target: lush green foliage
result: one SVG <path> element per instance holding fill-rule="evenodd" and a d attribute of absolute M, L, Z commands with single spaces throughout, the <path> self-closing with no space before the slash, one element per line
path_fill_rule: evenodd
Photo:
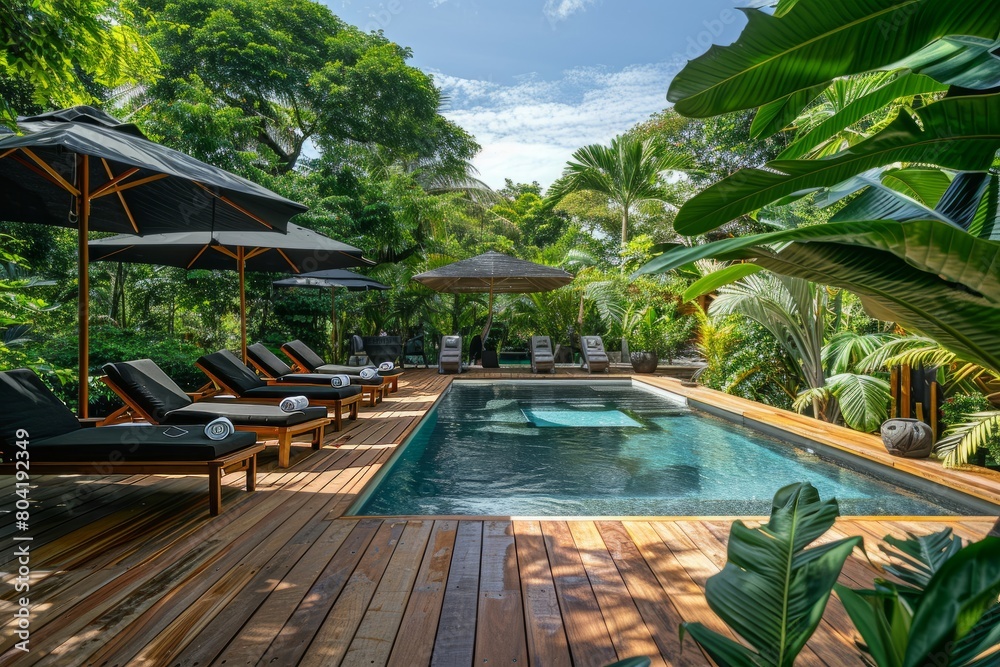
<path fill-rule="evenodd" d="M 833 589 L 864 640 L 862 661 L 882 667 L 916 667 L 929 664 L 984 667 L 995 663 L 996 655 L 990 653 L 1000 639 L 1000 539 L 993 537 L 966 546 L 947 529 L 934 535 L 901 539 L 888 536 L 881 548 L 891 562 L 883 569 L 895 579 L 876 578 L 873 590 L 854 590 L 836 581 L 853 548 L 863 545 L 860 537 L 825 542 L 822 546 L 805 549 L 831 528 L 839 512 L 836 500 L 822 501 L 809 483 L 786 486 L 776 494 L 769 523 L 752 531 L 739 520 L 732 525 L 726 567 L 707 581 L 706 597 L 710 606 L 746 644 L 740 644 L 697 623 L 682 623 L 682 636 L 689 633 L 720 667 L 792 665 L 819 623 Z"/>
<path fill-rule="evenodd" d="M 821 501 L 817 491 L 808 483 L 791 485 L 779 490 L 774 497 L 770 521 L 753 530 L 740 521 L 733 522 L 727 548 L 728 560 L 722 571 L 708 579 L 704 590 L 710 607 L 749 647 L 711 630 L 699 623 L 682 623 L 682 636 L 689 633 L 719 666 L 764 665 L 783 667 L 791 666 L 819 624 L 835 583 L 851 551 L 862 543 L 860 536 L 832 541 L 807 548 L 832 527 L 840 511 L 836 500 Z"/>

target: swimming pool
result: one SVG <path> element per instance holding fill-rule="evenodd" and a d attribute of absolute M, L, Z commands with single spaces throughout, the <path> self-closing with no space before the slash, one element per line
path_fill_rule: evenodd
<path fill-rule="evenodd" d="M 837 497 L 843 515 L 949 515 L 974 513 L 941 497 L 918 494 L 823 456 L 687 407 L 684 399 L 628 382 L 575 382 L 485 383 L 456 381 L 391 463 L 376 486 L 351 509 L 354 515 L 572 516 L 717 516 L 768 514 L 774 491 L 792 482 L 811 481 L 824 497 Z"/>

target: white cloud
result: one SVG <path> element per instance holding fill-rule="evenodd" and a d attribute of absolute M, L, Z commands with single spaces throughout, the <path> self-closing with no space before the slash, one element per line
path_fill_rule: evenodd
<path fill-rule="evenodd" d="M 677 68 L 665 63 L 631 66 L 621 70 L 582 68 L 566 71 L 558 81 L 526 77 L 512 85 L 503 85 L 488 81 L 463 79 L 436 72 L 435 79 L 450 100 L 445 115 L 473 134 L 484 148 L 475 161 L 483 180 L 495 187 L 502 186 L 506 177 L 522 182 L 538 181 L 546 187 L 557 178 L 575 150 L 587 144 L 604 143 L 667 106 L 665 95 L 670 78 Z"/>
<path fill-rule="evenodd" d="M 574 14 L 586 10 L 588 6 L 593 5 L 596 0 L 546 0 L 543 10 L 544 15 L 553 23 L 567 19 Z"/>

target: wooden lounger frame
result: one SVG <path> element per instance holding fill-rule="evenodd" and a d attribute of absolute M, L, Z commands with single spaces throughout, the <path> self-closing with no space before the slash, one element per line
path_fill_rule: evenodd
<path fill-rule="evenodd" d="M 332 421 L 327 418 L 320 418 L 285 427 L 273 426 L 237 425 L 235 430 L 255 433 L 258 437 L 273 438 L 278 441 L 278 468 L 287 468 L 290 464 L 290 451 L 292 439 L 302 434 L 313 433 L 311 444 L 314 450 L 321 449 L 326 427 Z M 102 376 L 101 380 L 126 404 L 97 424 L 98 426 L 134 422 L 147 422 L 153 424 L 160 424 L 157 420 L 131 399 L 126 392 L 107 376 Z"/>
<path fill-rule="evenodd" d="M 306 364 L 293 353 L 283 347 L 282 351 L 292 362 L 292 367 L 294 372 L 307 373 L 315 372 L 309 370 Z M 383 386 L 388 386 L 388 392 L 395 393 L 398 389 L 398 379 L 401 373 L 389 376 L 380 376 L 383 380 Z"/>
<path fill-rule="evenodd" d="M 335 431 L 341 431 L 343 422 L 343 414 L 346 409 L 350 420 L 358 419 L 359 408 L 364 396 L 360 393 L 345 399 L 319 400 L 310 399 L 310 405 L 325 406 L 334 413 L 332 417 Z M 196 366 L 206 374 L 212 382 L 216 384 L 222 391 L 235 397 L 231 401 L 241 403 L 251 403 L 279 405 L 283 398 L 248 397 L 242 398 L 235 389 L 200 363 L 196 362 Z"/>
<path fill-rule="evenodd" d="M 261 444 L 256 444 L 208 461 L 143 461 L 129 462 L 125 461 L 73 462 L 31 462 L 31 473 L 36 474 L 121 475 L 207 475 L 209 483 L 209 509 L 212 516 L 220 515 L 222 504 L 222 475 L 246 470 L 246 492 L 253 492 L 255 488 L 257 464 L 256 455 L 266 448 Z M 12 475 L 16 473 L 15 463 L 0 464 L 0 475 Z"/>
<path fill-rule="evenodd" d="M 389 383 L 386 378 L 381 378 L 381 383 L 378 385 L 373 385 L 365 384 L 359 385 L 362 389 L 363 402 L 369 407 L 376 407 L 378 402 L 384 399 L 389 393 Z M 284 383 L 271 376 L 267 369 L 258 364 L 253 358 L 248 358 L 248 363 L 260 374 L 261 378 L 271 386 L 276 386 L 293 387 L 297 384 L 301 384 L 304 386 L 333 386 L 330 385 L 296 383 Z"/>

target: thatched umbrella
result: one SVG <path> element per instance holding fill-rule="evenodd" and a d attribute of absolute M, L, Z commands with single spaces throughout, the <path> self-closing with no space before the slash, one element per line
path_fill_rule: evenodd
<path fill-rule="evenodd" d="M 413 279 L 438 292 L 451 293 L 489 293 L 488 319 L 482 333 L 482 339 L 485 344 L 492 321 L 494 297 L 495 293 L 529 293 L 551 291 L 569 284 L 573 279 L 572 275 L 560 269 L 534 263 L 492 251 L 472 258 L 455 262 L 431 271 L 416 275 Z"/>
<path fill-rule="evenodd" d="M 331 345 L 334 355 L 334 363 L 339 363 L 339 348 L 337 344 L 336 290 L 341 287 L 349 291 L 390 290 L 390 287 L 360 274 L 345 270 L 334 269 L 323 271 L 316 271 L 272 282 L 274 286 L 289 287 L 326 288 L 331 289 Z"/>

